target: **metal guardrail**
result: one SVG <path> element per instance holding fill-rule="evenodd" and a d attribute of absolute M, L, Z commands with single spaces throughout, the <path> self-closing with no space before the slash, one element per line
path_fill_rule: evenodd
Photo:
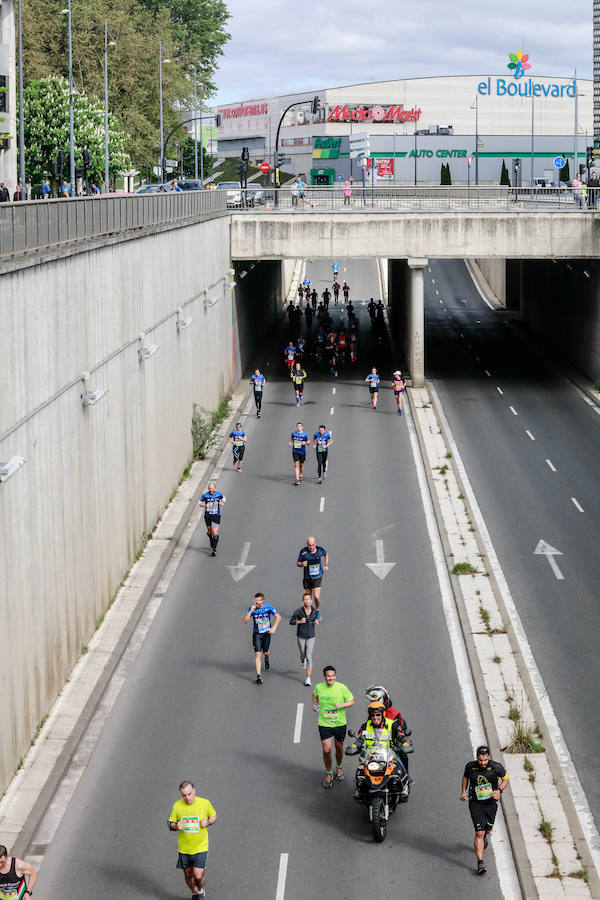
<path fill-rule="evenodd" d="M 39 201 L 28 201 L 0 204 L 0 262 L 6 262 L 45 251 L 57 249 L 108 236 L 133 232 L 164 225 L 197 221 L 226 212 L 226 198 L 224 192 L 212 191 L 187 191 L 137 195 L 133 194 Z"/>
<path fill-rule="evenodd" d="M 344 198 L 342 186 L 320 187 L 312 186 L 305 189 L 303 196 L 295 197 L 290 188 L 286 186 L 276 191 L 267 188 L 264 197 L 264 204 L 251 206 L 252 211 L 270 211 L 275 208 L 281 211 L 301 210 L 358 212 L 362 210 L 378 209 L 398 212 L 427 211 L 509 211 L 525 208 L 531 211 L 549 213 L 557 211 L 563 213 L 567 211 L 595 212 L 600 205 L 600 191 L 592 189 L 586 199 L 578 200 L 569 187 L 530 188 L 526 187 L 516 188 L 496 185 L 482 186 L 451 185 L 447 186 L 424 185 L 420 186 L 400 185 L 372 186 L 367 183 L 365 188 L 355 182 L 352 187 L 352 196 Z"/>

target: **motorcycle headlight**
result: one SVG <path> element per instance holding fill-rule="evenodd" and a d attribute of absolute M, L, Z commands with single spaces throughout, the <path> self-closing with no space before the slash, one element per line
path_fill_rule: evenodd
<path fill-rule="evenodd" d="M 386 763 L 376 761 L 372 761 L 367 764 L 367 768 L 369 772 L 374 774 L 377 773 L 385 772 L 386 767 Z"/>

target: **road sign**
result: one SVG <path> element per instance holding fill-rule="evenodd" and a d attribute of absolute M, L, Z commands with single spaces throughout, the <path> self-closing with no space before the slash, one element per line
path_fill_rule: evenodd
<path fill-rule="evenodd" d="M 260 171 L 265 174 L 269 172 L 271 167 L 269 163 L 265 161 L 263 161 L 259 166 Z"/>
<path fill-rule="evenodd" d="M 468 167 L 470 168 L 472 164 L 473 157 L 472 155 L 468 155 L 467 157 L 468 163 Z"/>
<path fill-rule="evenodd" d="M 565 157 L 561 156 L 556 156 L 553 161 L 554 167 L 558 169 L 562 169 L 566 164 L 566 160 Z"/>
<path fill-rule="evenodd" d="M 344 178 L 345 177 L 341 174 L 337 174 L 336 176 L 336 180 L 343 180 Z"/>
<path fill-rule="evenodd" d="M 349 136 L 350 159 L 356 159 L 370 155 L 370 138 L 368 133 L 354 133 Z"/>

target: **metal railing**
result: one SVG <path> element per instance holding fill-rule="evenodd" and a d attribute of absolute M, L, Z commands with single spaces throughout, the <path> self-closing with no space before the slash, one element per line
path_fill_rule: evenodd
<path fill-rule="evenodd" d="M 6 262 L 38 253 L 67 247 L 82 242 L 174 224 L 184 224 L 227 213 L 225 192 L 213 191 L 189 191 L 151 194 L 106 196 L 41 201 L 29 201 L 0 204 L 0 262 Z"/>
<path fill-rule="evenodd" d="M 569 211 L 594 212 L 600 205 L 600 191 L 591 189 L 586 199 L 583 194 L 574 195 L 569 187 L 520 187 L 516 188 L 496 185 L 475 186 L 459 185 L 440 186 L 430 185 L 415 186 L 407 185 L 372 186 L 368 184 L 364 187 L 354 182 L 351 197 L 344 197 L 342 186 L 320 187 L 307 187 L 302 196 L 296 196 L 289 187 L 279 188 L 276 197 L 273 189 L 267 189 L 264 193 L 263 202 L 250 206 L 251 211 L 318 211 L 355 212 L 377 210 L 398 212 L 447 211 L 512 211 L 523 208 L 531 211 L 548 213 Z M 243 200 L 235 206 L 239 209 L 247 209 Z"/>

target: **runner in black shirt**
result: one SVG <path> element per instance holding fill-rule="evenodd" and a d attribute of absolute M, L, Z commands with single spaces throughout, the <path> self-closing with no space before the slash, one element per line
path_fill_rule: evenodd
<path fill-rule="evenodd" d="M 325 309 L 328 309 L 329 303 L 331 297 L 331 293 L 327 287 L 322 293 L 322 297 L 323 303 Z"/>
<path fill-rule="evenodd" d="M 508 776 L 503 766 L 499 763 L 491 760 L 489 749 L 486 745 L 481 745 L 476 750 L 477 759 L 466 764 L 462 779 L 462 789 L 460 799 L 469 801 L 469 809 L 475 829 L 474 847 L 477 859 L 477 873 L 481 875 L 487 871 L 483 861 L 484 850 L 488 844 L 488 838 L 491 834 L 501 793 L 508 785 Z"/>

